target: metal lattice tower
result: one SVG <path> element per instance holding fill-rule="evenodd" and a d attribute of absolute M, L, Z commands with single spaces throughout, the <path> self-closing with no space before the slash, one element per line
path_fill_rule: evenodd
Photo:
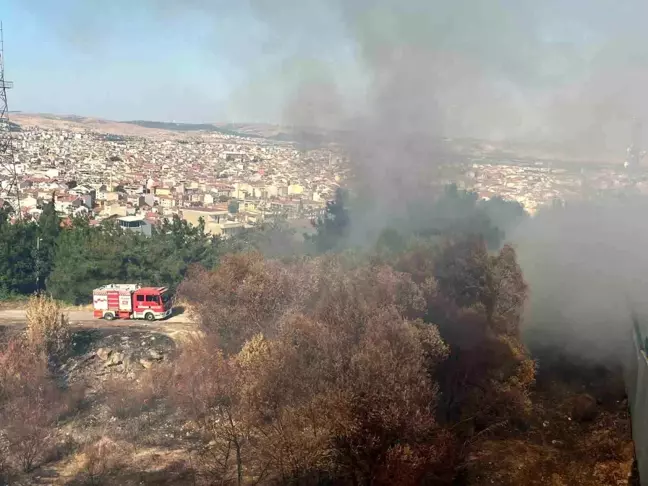
<path fill-rule="evenodd" d="M 13 88 L 13 82 L 5 80 L 4 63 L 4 43 L 2 23 L 0 21 L 0 170 L 9 178 L 9 183 L 6 191 L 7 195 L 13 199 L 15 204 L 12 204 L 19 218 L 23 215 L 20 209 L 20 190 L 17 170 L 13 147 L 12 132 L 9 120 L 9 115 L 7 97 L 7 90 Z"/>

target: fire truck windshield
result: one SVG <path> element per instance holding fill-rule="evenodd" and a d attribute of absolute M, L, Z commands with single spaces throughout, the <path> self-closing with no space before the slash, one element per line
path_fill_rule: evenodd
<path fill-rule="evenodd" d="M 162 294 L 162 303 L 166 305 L 170 300 L 170 295 L 166 292 Z"/>

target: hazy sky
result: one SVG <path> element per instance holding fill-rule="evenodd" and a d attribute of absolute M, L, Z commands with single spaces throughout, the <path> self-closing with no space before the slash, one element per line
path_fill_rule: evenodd
<path fill-rule="evenodd" d="M 320 79 L 321 66 L 334 62 L 340 74 L 354 69 L 353 55 L 347 43 L 333 36 L 326 50 L 314 55 L 295 55 L 308 49 L 303 38 L 280 35 L 258 17 L 256 8 L 241 2 L 182 2 L 156 0 L 0 0 L 0 17 L 4 24 L 6 77 L 16 83 L 10 97 L 10 110 L 96 116 L 119 120 L 142 119 L 195 122 L 224 121 L 281 121 L 289 92 L 296 91 L 296 83 L 309 78 Z"/>
<path fill-rule="evenodd" d="M 0 17 L 5 25 L 6 76 L 15 82 L 10 108 L 15 110 L 91 115 L 121 120 L 136 119 L 191 121 L 259 121 L 332 124 L 359 111 L 406 118 L 409 124 L 437 124 L 435 131 L 501 138 L 517 133 L 537 133 L 555 125 L 553 132 L 563 132 L 565 123 L 590 137 L 601 139 L 600 124 L 648 113 L 645 93 L 648 52 L 648 2 L 638 0 L 349 0 L 0 0 Z"/>
<path fill-rule="evenodd" d="M 189 121 L 217 121 L 228 116 L 227 100 L 237 86 L 246 81 L 246 76 L 224 54 L 240 35 L 235 23 L 225 19 L 216 26 L 213 18 L 188 11 L 178 20 L 149 8 L 148 2 L 136 0 L 95 0 L 75 1 L 1 0 L 0 16 L 4 23 L 6 76 L 16 84 L 10 95 L 10 108 L 16 110 L 100 116 L 118 120 L 141 119 Z"/>

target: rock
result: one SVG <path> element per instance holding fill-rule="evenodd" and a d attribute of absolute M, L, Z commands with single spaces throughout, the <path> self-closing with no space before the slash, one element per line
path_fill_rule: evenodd
<path fill-rule="evenodd" d="M 132 353 L 124 353 L 122 359 L 123 366 L 123 370 L 124 372 L 128 372 L 134 368 L 134 363 L 136 363 L 137 362 L 133 361 L 133 357 Z"/>
<path fill-rule="evenodd" d="M 113 366 L 115 366 L 123 363 L 124 357 L 122 353 L 116 352 L 111 352 L 105 364 L 106 367 Z"/>
<path fill-rule="evenodd" d="M 148 359 L 143 358 L 139 360 L 139 362 L 145 369 L 149 369 L 152 367 L 153 363 L 154 362 Z"/>
<path fill-rule="evenodd" d="M 109 358 L 112 353 L 112 350 L 108 348 L 100 348 L 96 351 L 96 355 L 102 360 L 105 361 Z"/>
<path fill-rule="evenodd" d="M 594 420 L 598 414 L 597 403 L 595 399 L 590 394 L 580 394 L 573 398 L 571 405 L 571 416 L 573 419 L 581 422 Z"/>
<path fill-rule="evenodd" d="M 154 360 L 158 360 L 158 361 L 163 359 L 163 356 L 159 351 L 152 349 L 150 350 L 149 351 L 149 356 Z"/>

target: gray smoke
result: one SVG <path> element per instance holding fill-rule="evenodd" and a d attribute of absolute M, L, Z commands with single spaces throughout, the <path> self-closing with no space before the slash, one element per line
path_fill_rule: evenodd
<path fill-rule="evenodd" d="M 266 39 L 259 44 L 264 63 L 273 58 L 268 70 L 283 73 L 295 63 L 318 63 L 326 91 L 337 82 L 337 116 L 365 117 L 421 135 L 486 138 L 501 140 L 515 138 L 534 141 L 558 140 L 575 149 L 616 150 L 625 144 L 624 133 L 615 128 L 637 116 L 648 115 L 648 107 L 642 105 L 648 38 L 641 21 L 648 9 L 642 0 L 629 0 L 621 6 L 606 0 L 561 2 L 557 0 L 545 2 L 502 0 L 408 0 L 328 0 L 248 0 L 245 11 L 267 28 Z M 304 114 L 293 109 L 283 113 L 285 122 L 322 125 L 322 117 L 329 121 L 330 104 L 322 113 L 312 109 Z M 320 99 L 321 80 L 306 70 L 287 80 L 291 85 L 308 84 L 314 101 Z M 229 15 L 221 2 L 194 2 L 194 7 L 215 15 Z M 290 105 L 293 93 L 301 90 L 289 89 L 284 105 Z M 305 107 L 312 104 L 300 98 Z"/>
<path fill-rule="evenodd" d="M 648 199 L 635 197 L 615 200 L 606 198 L 594 203 L 576 203 L 539 212 L 535 218 L 529 219 L 512 235 L 525 276 L 530 286 L 531 294 L 526 317 L 528 339 L 533 344 L 559 346 L 569 353 L 595 360 L 619 358 L 621 352 L 629 340 L 633 318 L 637 316 L 645 332 L 648 331 L 648 259 L 645 252 L 648 247 L 648 228 L 645 223 L 645 216 L 648 212 Z"/>
<path fill-rule="evenodd" d="M 610 0 L 538 1 L 524 0 L 404 0 L 250 1 L 251 10 L 279 39 L 282 64 L 306 57 L 319 60 L 322 78 L 297 77 L 294 81 L 300 88 L 289 93 L 285 122 L 306 125 L 336 124 L 346 135 L 340 140 L 351 157 L 358 189 L 366 191 L 372 204 L 362 212 L 365 230 L 384 227 L 405 213 L 408 205 L 424 204 L 441 176 L 438 168 L 455 160 L 442 140 L 445 136 L 523 142 L 549 147 L 555 153 L 586 159 L 619 160 L 628 144 L 633 118 L 648 118 L 648 102 L 644 92 L 648 79 L 648 31 L 644 26 L 648 4 L 642 0 L 629 0 L 620 5 Z M 531 290 L 527 334 L 532 341 L 561 346 L 568 352 L 598 360 L 617 357 L 628 339 L 633 313 L 648 322 L 648 260 L 648 232 L 641 223 L 648 212 L 648 201 L 628 199 L 575 204 L 545 212 L 525 223 L 513 237 Z M 328 57 L 317 54 L 345 50 L 354 54 L 353 69 L 336 70 L 335 55 Z M 360 83 L 362 96 L 353 99 L 345 88 L 352 79 Z"/>
<path fill-rule="evenodd" d="M 643 102 L 648 70 L 648 31 L 644 26 L 648 5 L 641 0 L 627 0 L 620 5 L 610 0 L 535 1 L 525 0 L 248 0 L 241 2 L 196 0 L 149 0 L 157 12 L 180 23 L 194 13 L 213 19 L 216 27 L 222 19 L 239 19 L 241 34 L 231 42 L 231 59 L 254 74 L 254 79 L 242 84 L 232 99 L 233 114 L 276 111 L 275 118 L 289 126 L 336 128 L 339 132 L 336 141 L 341 142 L 353 161 L 355 172 L 367 192 L 380 201 L 379 215 L 417 194 L 431 190 L 430 185 L 439 179 L 438 166 L 454 161 L 441 141 L 445 137 L 528 143 L 549 155 L 573 158 L 622 161 L 633 119 L 648 117 L 648 103 Z"/>

